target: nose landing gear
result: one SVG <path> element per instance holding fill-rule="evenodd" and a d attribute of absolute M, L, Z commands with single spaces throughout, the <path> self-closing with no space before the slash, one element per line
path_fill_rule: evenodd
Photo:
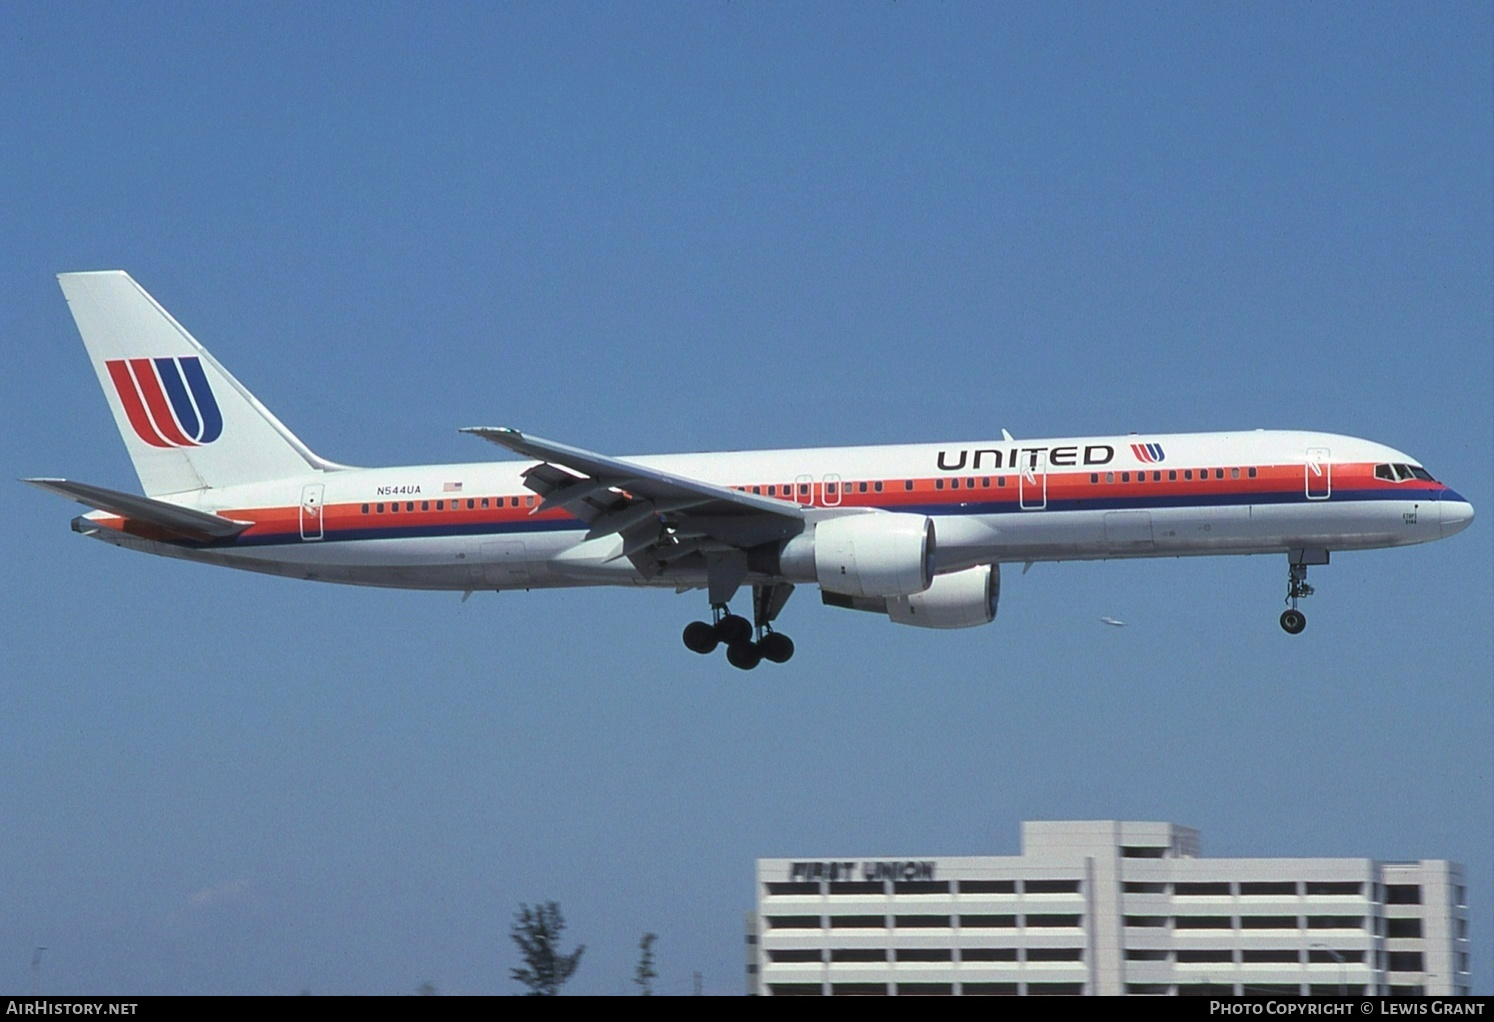
<path fill-rule="evenodd" d="M 1289 580 L 1286 601 L 1291 606 L 1280 615 L 1280 626 L 1290 635 L 1300 634 L 1306 628 L 1306 616 L 1297 607 L 1298 600 L 1313 595 L 1316 589 L 1306 581 L 1309 564 L 1329 564 L 1329 550 L 1295 549 L 1289 553 Z"/>

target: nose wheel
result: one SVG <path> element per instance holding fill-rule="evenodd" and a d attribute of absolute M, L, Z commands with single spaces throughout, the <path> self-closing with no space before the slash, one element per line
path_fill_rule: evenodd
<path fill-rule="evenodd" d="M 732 613 L 726 603 L 712 605 L 713 622 L 695 621 L 685 627 L 682 637 L 685 647 L 699 654 L 709 654 L 724 644 L 728 662 L 739 669 L 752 670 L 764 660 L 775 663 L 784 663 L 794 655 L 794 644 L 789 637 L 772 629 L 771 623 L 791 594 L 794 586 L 785 583 L 754 587 L 754 622 Z"/>
<path fill-rule="evenodd" d="M 1284 631 L 1292 635 L 1300 634 L 1306 628 L 1306 615 L 1297 608 L 1298 600 L 1313 595 L 1316 589 L 1306 582 L 1308 566 L 1304 559 L 1300 560 L 1295 559 L 1289 562 L 1289 581 L 1286 601 L 1290 607 L 1280 615 L 1280 624 Z M 1325 550 L 1319 563 L 1327 563 L 1327 552 Z"/>

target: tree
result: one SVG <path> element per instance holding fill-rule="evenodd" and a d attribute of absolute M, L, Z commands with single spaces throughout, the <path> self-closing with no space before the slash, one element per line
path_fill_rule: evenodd
<path fill-rule="evenodd" d="M 518 947 L 526 964 L 524 968 L 510 969 L 512 978 L 527 987 L 529 996 L 554 996 L 574 973 L 585 949 L 581 944 L 570 954 L 560 953 L 559 944 L 565 923 L 557 903 L 551 901 L 533 906 L 522 903 L 511 928 L 511 938 Z"/>
<path fill-rule="evenodd" d="M 654 966 L 653 945 L 657 938 L 655 933 L 650 932 L 644 934 L 640 941 L 640 959 L 636 968 L 634 981 L 640 989 L 640 995 L 647 996 L 653 994 L 652 983 L 657 976 Z"/>

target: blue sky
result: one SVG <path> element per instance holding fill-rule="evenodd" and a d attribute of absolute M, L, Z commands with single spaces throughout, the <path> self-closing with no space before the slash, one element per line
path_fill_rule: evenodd
<path fill-rule="evenodd" d="M 132 555 L 69 534 L 73 506 L 16 484 L 10 491 L 0 671 L 0 989 L 27 991 L 38 944 L 44 992 L 407 993 L 426 980 L 453 994 L 511 991 L 508 924 L 518 903 L 557 899 L 586 955 L 570 989 L 601 994 L 627 990 L 640 934 L 655 931 L 663 992 L 742 990 L 742 925 L 756 856 L 1014 853 L 1023 818 L 1156 818 L 1200 828 L 1206 855 L 1452 858 L 1468 866 L 1475 991 L 1494 990 L 1494 551 L 1487 519 L 1494 513 L 1494 9 L 1488 4 L 1406 5 L 454 4 L 440 5 L 14 5 L 0 30 L 0 334 L 9 357 L 0 452 L 7 476 L 58 475 L 131 490 L 138 486 L 52 275 L 62 270 L 126 268 L 319 454 L 356 465 L 472 460 L 492 453 L 456 427 L 497 423 L 615 453 L 1254 427 L 1323 428 L 1406 449 L 1480 509 L 1472 529 L 1442 544 L 1335 557 L 1296 640 L 1277 627 L 1286 569 L 1277 557 L 1059 565 L 1007 571 L 997 623 L 957 634 L 925 633 L 794 597 L 782 622 L 800 648 L 791 665 L 743 674 L 680 647 L 679 628 L 704 611 L 699 596 L 611 591 L 457 596 L 320 587 Z"/>

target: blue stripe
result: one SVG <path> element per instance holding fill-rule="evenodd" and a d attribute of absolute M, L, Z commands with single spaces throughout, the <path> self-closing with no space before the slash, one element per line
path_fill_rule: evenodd
<path fill-rule="evenodd" d="M 200 444 L 208 444 L 218 439 L 222 432 L 223 424 L 220 410 L 197 357 L 183 357 L 178 360 L 180 367 L 203 418 L 202 434 L 196 438 Z"/>
<path fill-rule="evenodd" d="M 200 424 L 179 371 L 177 358 L 162 357 L 153 360 L 169 401 L 184 434 L 187 438 L 195 441 L 200 439 Z"/>

